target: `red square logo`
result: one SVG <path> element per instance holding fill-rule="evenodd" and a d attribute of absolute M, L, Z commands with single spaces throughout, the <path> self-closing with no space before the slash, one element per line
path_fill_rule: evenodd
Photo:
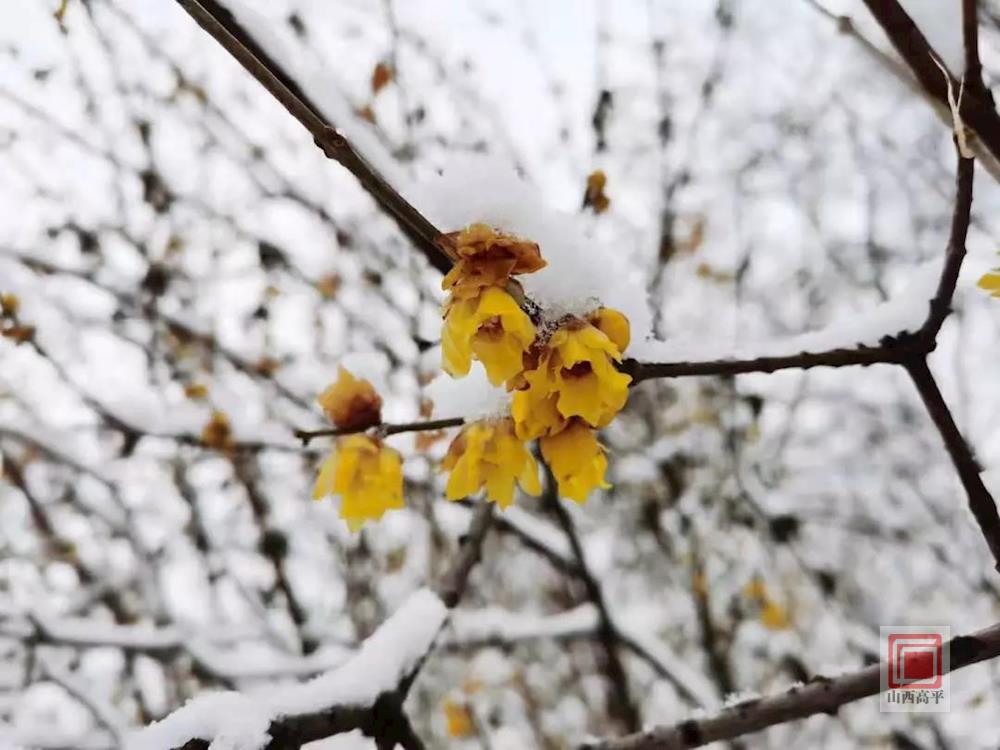
<path fill-rule="evenodd" d="M 887 674 L 887 688 L 892 689 L 941 689 L 944 670 L 943 664 L 942 636 L 937 633 L 900 633 L 888 635 Z"/>

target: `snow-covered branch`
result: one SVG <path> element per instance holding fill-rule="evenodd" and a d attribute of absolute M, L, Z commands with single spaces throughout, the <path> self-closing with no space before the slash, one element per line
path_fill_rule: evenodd
<path fill-rule="evenodd" d="M 169 748 L 208 746 L 210 741 L 245 750 L 286 746 L 274 743 L 294 737 L 300 744 L 352 729 L 367 727 L 380 698 L 396 691 L 427 655 L 447 617 L 447 610 L 440 598 L 428 589 L 413 594 L 361 647 L 357 653 L 341 666 L 308 682 L 295 686 L 257 692 L 223 692 L 198 696 L 166 718 L 136 733 L 128 742 L 129 750 L 162 750 Z"/>
<path fill-rule="evenodd" d="M 685 750 L 720 741 L 730 740 L 780 724 L 822 713 L 835 714 L 840 707 L 857 700 L 878 694 L 880 690 L 880 671 L 885 665 L 875 664 L 856 672 L 833 678 L 817 676 L 804 685 L 798 685 L 779 695 L 745 701 L 726 708 L 717 715 L 706 718 L 691 719 L 671 727 L 659 727 L 617 739 L 601 740 L 583 744 L 580 750 Z M 1000 624 L 969 635 L 957 637 L 949 641 L 951 671 L 1000 656 Z"/>

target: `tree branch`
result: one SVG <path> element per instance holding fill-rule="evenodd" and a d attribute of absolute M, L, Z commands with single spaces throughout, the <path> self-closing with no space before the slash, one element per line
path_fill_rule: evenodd
<path fill-rule="evenodd" d="M 446 274 L 453 262 L 446 243 L 442 242 L 442 233 L 390 185 L 335 127 L 333 123 L 282 68 L 218 0 L 176 0 L 181 7 L 275 97 L 283 107 L 307 129 L 326 156 L 338 162 L 357 178 L 363 188 L 387 214 L 391 216 L 403 232 L 424 255 L 434 268 Z"/>
<path fill-rule="evenodd" d="M 372 429 L 377 435 L 386 436 L 407 432 L 432 431 L 461 426 L 466 422 L 464 418 L 458 417 L 435 420 L 420 421 L 405 423 L 386 423 L 367 427 L 349 428 L 327 428 L 316 430 L 295 429 L 293 435 L 301 441 L 307 447 L 313 438 L 328 436 L 334 437 L 365 432 Z"/>
<path fill-rule="evenodd" d="M 897 0 L 864 0 L 865 4 L 930 98 L 939 106 L 948 108 L 948 83 L 958 92 L 961 83 L 950 76 L 946 78 L 936 63 L 938 56 L 922 33 Z M 1000 119 L 991 94 L 982 83 L 978 58 L 978 43 L 971 46 L 966 43 L 966 83 L 960 106 L 960 113 L 964 122 L 995 160 L 1000 160 Z M 975 0 L 963 0 L 963 30 L 966 41 L 977 39 L 978 30 L 972 27 L 977 24 L 975 16 Z"/>
<path fill-rule="evenodd" d="M 317 740 L 357 729 L 377 740 L 380 747 L 392 747 L 397 743 L 406 748 L 423 748 L 402 709 L 402 703 L 422 666 L 436 644 L 432 639 L 427 645 L 426 650 L 407 673 L 402 675 L 395 689 L 381 693 L 371 705 L 335 705 L 313 713 L 283 716 L 272 720 L 268 732 L 271 738 L 265 750 L 289 750 Z M 470 573 L 481 556 L 482 548 L 493 517 L 493 504 L 483 502 L 475 511 L 468 532 L 463 536 L 457 553 L 435 588 L 437 595 L 450 611 L 460 600 L 466 588 Z M 173 750 L 207 750 L 211 739 L 202 737 L 189 740 Z"/>
<path fill-rule="evenodd" d="M 966 254 L 966 242 L 971 222 L 971 210 L 973 198 L 974 172 L 974 160 L 962 158 L 959 154 L 956 175 L 956 196 L 945 260 L 936 293 L 930 303 L 929 316 L 917 335 L 925 343 L 925 353 L 932 351 L 936 346 L 936 339 L 945 320 L 951 312 L 951 306 L 960 273 Z"/>
<path fill-rule="evenodd" d="M 893 336 L 886 336 L 878 346 L 860 346 L 856 348 L 840 348 L 818 352 L 806 352 L 783 356 L 769 356 L 747 359 L 729 359 L 664 363 L 654 363 L 625 360 L 620 369 L 633 377 L 633 383 L 656 378 L 673 378 L 695 376 L 716 376 L 752 373 L 769 373 L 789 369 L 808 369 L 820 366 L 832 367 L 865 366 L 876 364 L 906 365 L 916 358 L 924 357 L 936 348 L 936 338 L 951 309 L 952 300 L 966 253 L 965 244 L 970 225 L 973 194 L 974 161 L 958 157 L 955 202 L 945 260 L 934 297 L 930 301 L 928 316 L 917 332 L 900 332 Z"/>
<path fill-rule="evenodd" d="M 604 655 L 604 667 L 610 686 L 607 701 L 609 712 L 629 733 L 641 727 L 641 720 L 637 709 L 630 696 L 629 683 L 619 652 L 620 638 L 608 608 L 601 585 L 590 569 L 573 520 L 565 506 L 560 502 L 556 489 L 556 481 L 548 467 L 546 473 L 546 490 L 543 501 L 556 518 L 567 538 L 577 563 L 577 577 L 584 586 L 588 599 L 592 602 L 598 612 L 598 625 L 596 634 Z"/>
<path fill-rule="evenodd" d="M 994 499 L 985 486 L 981 477 L 981 469 L 970 447 L 961 434 L 930 370 L 925 359 L 921 358 L 907 365 L 907 369 L 935 425 L 940 433 L 967 495 L 969 507 L 978 524 L 994 558 L 996 570 L 1000 571 L 1000 519 Z"/>
<path fill-rule="evenodd" d="M 462 540 L 461 547 L 436 587 L 436 592 L 449 609 L 454 608 L 462 598 L 472 569 L 480 558 L 486 535 L 493 523 L 493 503 L 482 501 L 475 510 L 469 529 Z"/>
<path fill-rule="evenodd" d="M 728 359 L 663 363 L 640 362 L 632 359 L 624 361 L 620 369 L 633 377 L 634 384 L 649 379 L 701 376 L 719 376 L 752 373 L 769 373 L 790 369 L 809 369 L 822 366 L 830 367 L 865 366 L 876 364 L 901 364 L 907 357 L 920 350 L 919 343 L 908 339 L 896 339 L 880 347 L 860 347 L 856 349 L 837 349 L 812 353 L 807 352 L 784 356 L 762 357 L 747 359 Z"/>
<path fill-rule="evenodd" d="M 670 727 L 660 727 L 618 739 L 600 740 L 582 744 L 581 750 L 686 750 L 715 742 L 733 739 L 777 725 L 823 713 L 834 715 L 841 706 L 880 693 L 880 670 L 885 666 L 876 664 L 859 671 L 836 678 L 814 677 L 807 683 L 775 696 L 745 701 L 725 709 L 713 717 L 689 720 Z M 997 657 L 1000 653 L 1000 623 L 968 636 L 960 636 L 949 641 L 951 671 Z"/>

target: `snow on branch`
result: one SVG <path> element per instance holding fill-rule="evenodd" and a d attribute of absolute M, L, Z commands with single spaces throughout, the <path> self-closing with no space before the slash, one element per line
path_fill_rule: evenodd
<path fill-rule="evenodd" d="M 198 696 L 164 719 L 149 726 L 131 736 L 126 746 L 130 750 L 161 750 L 187 746 L 190 740 L 212 741 L 212 746 L 236 750 L 261 750 L 275 737 L 287 732 L 290 724 L 300 723 L 314 725 L 316 739 L 344 730 L 343 722 L 358 724 L 365 713 L 357 709 L 372 709 L 383 695 L 395 692 L 428 654 L 449 612 L 441 599 L 427 588 L 415 593 L 363 643 L 358 652 L 340 667 L 300 685 L 243 692 L 217 692 Z"/>
<path fill-rule="evenodd" d="M 665 360 L 661 363 L 628 361 L 624 368 L 636 381 L 657 378 L 761 372 L 768 373 L 783 369 L 806 369 L 818 366 L 843 366 L 901 362 L 907 353 L 913 354 L 907 334 L 916 334 L 928 318 L 928 303 L 934 296 L 941 274 L 941 261 L 932 261 L 918 269 L 907 288 L 897 296 L 862 313 L 855 313 L 816 331 L 782 339 L 756 342 L 726 342 L 717 344 L 695 341 L 672 340 L 647 344 L 643 351 L 645 358 Z"/>
<path fill-rule="evenodd" d="M 715 742 L 729 740 L 776 725 L 822 713 L 835 714 L 840 707 L 857 700 L 878 694 L 880 690 L 880 663 L 833 679 L 816 676 L 805 684 L 795 686 L 776 696 L 748 700 L 731 706 L 708 718 L 690 719 L 674 726 L 655 728 L 620 738 L 594 741 L 582 744 L 581 750 L 686 750 Z M 951 671 L 997 657 L 1000 653 L 1000 623 L 968 636 L 959 636 L 949 641 Z"/>

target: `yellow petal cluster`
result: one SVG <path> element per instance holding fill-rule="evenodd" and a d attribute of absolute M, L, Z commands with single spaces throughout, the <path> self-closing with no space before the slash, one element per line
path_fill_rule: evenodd
<path fill-rule="evenodd" d="M 471 496 L 485 488 L 487 498 L 505 509 L 513 502 L 515 480 L 526 493 L 536 496 L 541 492 L 537 463 L 523 442 L 516 437 L 513 422 L 509 419 L 476 422 L 466 426 L 451 444 L 442 464 L 442 470 L 451 471 L 445 492 L 448 500 L 456 500 Z"/>
<path fill-rule="evenodd" d="M 337 381 L 325 389 L 316 400 L 336 427 L 347 430 L 359 430 L 379 424 L 381 420 L 382 399 L 368 380 L 356 378 L 346 368 L 340 367 Z"/>
<path fill-rule="evenodd" d="M 512 420 L 475 423 L 466 427 L 451 445 L 441 468 L 450 472 L 446 496 L 453 501 L 485 490 L 487 497 L 504 508 L 512 502 L 516 482 L 529 494 L 539 494 L 537 463 L 523 442 L 540 438 L 542 454 L 556 475 L 560 494 L 582 503 L 594 488 L 606 488 L 607 459 L 594 431 L 609 424 L 626 403 L 631 377 L 617 368 L 630 341 L 630 323 L 622 313 L 603 306 L 585 317 L 568 316 L 560 320 L 550 336 L 539 338 L 534 322 L 510 293 L 512 276 L 536 271 L 545 266 L 537 244 L 500 232 L 482 223 L 446 236 L 458 260 L 441 285 L 450 294 L 443 309 L 442 356 L 444 370 L 456 377 L 467 375 L 474 359 L 481 361 L 493 385 L 505 384 L 513 393 Z"/>
<path fill-rule="evenodd" d="M 1000 268 L 984 275 L 980 280 L 978 284 L 979 287 L 991 293 L 991 297 L 1000 298 Z"/>
<path fill-rule="evenodd" d="M 539 357 L 537 367 L 522 374 L 526 386 L 515 393 L 512 408 L 519 436 L 524 440 L 553 434 L 562 429 L 569 418 L 578 417 L 594 428 L 605 427 L 626 404 L 631 377 L 618 371 L 616 364 L 623 357 L 615 339 L 628 345 L 628 323 L 620 313 L 608 311 L 603 314 L 603 322 L 615 338 L 611 337 L 595 324 L 576 318 L 571 318 L 553 334 Z"/>
<path fill-rule="evenodd" d="M 755 576 L 744 588 L 744 595 L 759 606 L 758 619 L 767 628 L 773 630 L 781 630 L 790 628 L 792 624 L 791 618 L 787 609 L 775 601 L 771 596 L 763 580 Z"/>
<path fill-rule="evenodd" d="M 443 368 L 453 377 L 468 375 L 473 357 L 481 361 L 491 382 L 497 386 L 523 370 L 523 356 L 535 339 L 535 327 L 527 315 L 507 292 L 499 287 L 487 287 L 479 294 L 468 299 L 454 301 L 448 306 L 442 337 Z"/>
<path fill-rule="evenodd" d="M 523 357 L 535 340 L 536 330 L 531 320 L 506 289 L 513 275 L 537 271 L 545 265 L 537 244 L 502 233 L 480 222 L 448 236 L 453 243 L 459 260 L 442 282 L 442 288 L 450 293 L 442 314 L 445 322 L 442 337 L 443 368 L 455 378 L 468 374 L 473 358 L 482 361 L 491 382 L 498 385 L 517 375 L 523 368 Z"/>
<path fill-rule="evenodd" d="M 572 419 L 561 432 L 540 438 L 541 454 L 557 479 L 559 494 L 580 503 L 584 502 L 593 489 L 611 487 L 605 480 L 607 461 L 603 447 L 597 440 L 595 431 L 578 419 Z"/>
<path fill-rule="evenodd" d="M 475 295 L 482 289 L 489 286 L 505 286 L 511 276 L 538 271 L 546 265 L 541 255 L 539 246 L 535 243 L 498 231 L 483 223 L 475 223 L 458 232 L 449 234 L 449 238 L 453 243 L 459 260 L 442 281 L 442 288 L 457 298 L 467 298 Z"/>
<path fill-rule="evenodd" d="M 341 495 L 340 514 L 353 532 L 359 530 L 367 520 L 379 520 L 386 510 L 403 508 L 403 495 L 402 461 L 400 454 L 377 439 L 366 435 L 350 435 L 338 439 L 335 452 L 330 455 L 323 464 L 315 484 L 313 495 L 317 500 L 331 494 Z"/>

